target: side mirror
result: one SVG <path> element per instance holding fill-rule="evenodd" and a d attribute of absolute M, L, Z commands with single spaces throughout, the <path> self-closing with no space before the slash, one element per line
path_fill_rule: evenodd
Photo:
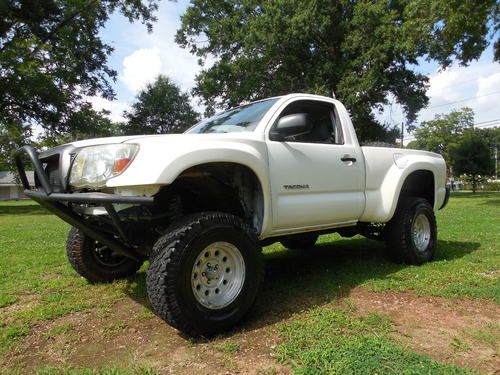
<path fill-rule="evenodd" d="M 270 133 L 270 139 L 276 141 L 283 141 L 291 137 L 307 134 L 312 130 L 312 122 L 310 121 L 309 114 L 305 113 L 297 113 L 284 116 L 280 118 L 277 124 L 274 128 Z"/>

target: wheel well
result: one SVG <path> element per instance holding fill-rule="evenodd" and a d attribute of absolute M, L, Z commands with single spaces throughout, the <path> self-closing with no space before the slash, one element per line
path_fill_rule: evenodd
<path fill-rule="evenodd" d="M 232 163 L 209 163 L 190 168 L 181 173 L 172 184 L 165 187 L 157 194 L 156 199 L 163 208 L 183 215 L 185 214 L 206 211 L 218 211 L 230 213 L 242 218 L 245 222 L 255 229 L 257 233 L 261 232 L 264 213 L 264 201 L 262 188 L 257 176 L 250 168 L 240 164 Z"/>
<path fill-rule="evenodd" d="M 402 187 L 400 195 L 399 200 L 404 197 L 410 197 L 410 196 L 423 198 L 427 200 L 433 208 L 434 206 L 435 194 L 434 177 L 433 172 L 426 170 L 417 170 L 408 175 Z"/>

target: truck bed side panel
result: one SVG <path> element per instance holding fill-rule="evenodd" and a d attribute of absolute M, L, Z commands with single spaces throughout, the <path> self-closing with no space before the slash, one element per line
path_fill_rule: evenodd
<path fill-rule="evenodd" d="M 420 170 L 426 170 L 432 172 L 434 176 L 435 196 L 434 211 L 440 208 L 445 198 L 445 190 L 446 168 L 444 160 L 440 155 L 423 151 L 376 147 L 362 147 L 363 154 L 365 159 L 366 179 L 366 207 L 359 221 L 366 222 L 387 222 L 394 214 L 399 197 L 401 189 L 407 177 L 413 172 Z"/>

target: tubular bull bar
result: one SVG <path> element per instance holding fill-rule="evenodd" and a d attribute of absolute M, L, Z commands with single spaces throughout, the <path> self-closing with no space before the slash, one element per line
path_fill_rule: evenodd
<path fill-rule="evenodd" d="M 94 192 L 82 193 L 58 193 L 53 191 L 46 173 L 36 150 L 31 146 L 26 145 L 14 151 L 13 156 L 24 190 L 24 194 L 29 197 L 72 226 L 80 230 L 86 235 L 122 255 L 135 260 L 140 260 L 141 256 L 134 248 L 127 243 L 128 239 L 119 216 L 114 208 L 113 204 L 123 204 L 150 205 L 154 204 L 154 197 L 132 196 L 124 196 L 112 194 Z M 121 240 L 118 239 L 114 236 L 104 232 L 88 223 L 83 216 L 76 213 L 67 205 L 71 203 L 92 204 L 101 204 L 106 210 Z M 32 190 L 27 177 L 23 160 L 23 155 L 27 155 L 33 167 L 40 186 L 37 190 Z"/>

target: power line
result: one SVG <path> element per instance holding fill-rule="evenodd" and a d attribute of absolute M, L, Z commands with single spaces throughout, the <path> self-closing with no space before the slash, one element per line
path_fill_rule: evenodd
<path fill-rule="evenodd" d="M 454 104 L 466 101 L 473 99 L 484 97 L 492 95 L 499 94 L 500 92 L 500 91 L 495 91 L 497 92 L 494 92 L 477 96 L 466 98 L 453 102 L 443 104 L 429 107 L 425 108 L 428 109 L 437 108 Z"/>
<path fill-rule="evenodd" d="M 475 128 L 484 128 L 500 126 L 500 120 L 499 122 L 488 124 L 478 125 L 474 125 Z"/>
<path fill-rule="evenodd" d="M 500 118 L 496 118 L 498 119 L 494 119 L 480 122 L 474 124 L 477 126 L 478 125 L 487 124 L 492 122 L 496 122 L 500 121 Z"/>
<path fill-rule="evenodd" d="M 478 129 L 489 128 L 500 127 L 500 118 L 499 118 L 491 120 L 478 122 L 472 125 L 473 128 L 480 128 Z M 403 139 L 407 140 L 411 140 L 415 139 L 415 135 L 413 134 L 408 134 L 403 137 Z"/>
<path fill-rule="evenodd" d="M 423 108 L 420 110 L 426 110 L 451 105 L 469 100 L 488 96 L 498 94 L 500 93 L 500 91 L 494 91 L 496 92 L 489 93 L 482 95 L 466 98 L 453 102 L 441 104 L 439 105 Z M 400 117 L 396 120 L 395 121 L 392 117 L 392 111 L 393 103 L 391 103 L 390 106 L 390 118 L 393 123 L 398 123 L 402 121 L 404 121 L 404 117 Z M 500 119 L 497 119 L 493 120 L 485 121 L 484 123 L 488 122 L 492 122 Z M 474 125 L 477 125 L 482 124 L 483 122 L 479 123 Z"/>

